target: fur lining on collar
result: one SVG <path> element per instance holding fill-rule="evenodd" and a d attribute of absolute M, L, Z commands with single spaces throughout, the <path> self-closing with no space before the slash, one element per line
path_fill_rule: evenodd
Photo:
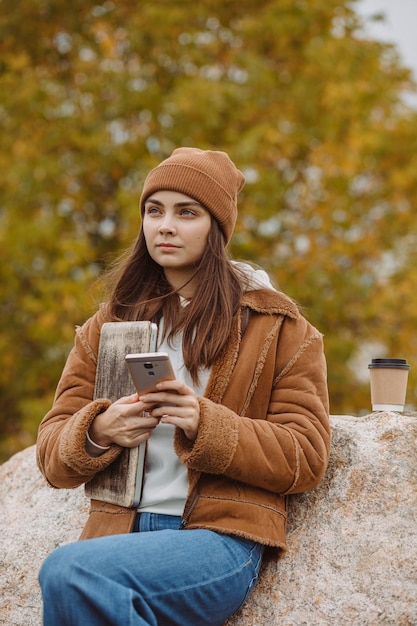
<path fill-rule="evenodd" d="M 257 289 L 259 290 L 249 291 L 244 294 L 241 302 L 242 306 L 247 306 L 254 311 L 263 314 L 269 315 L 278 314 L 285 315 L 294 319 L 298 319 L 300 317 L 300 313 L 296 303 L 283 293 L 270 289 Z"/>

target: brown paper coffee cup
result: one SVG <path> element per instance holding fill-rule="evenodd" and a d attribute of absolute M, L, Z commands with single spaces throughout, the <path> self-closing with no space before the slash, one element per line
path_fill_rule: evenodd
<path fill-rule="evenodd" d="M 406 359 L 378 358 L 373 360 L 368 366 L 370 373 L 371 402 L 373 411 L 384 411 L 403 412 L 405 403 L 408 379 L 409 367 Z"/>

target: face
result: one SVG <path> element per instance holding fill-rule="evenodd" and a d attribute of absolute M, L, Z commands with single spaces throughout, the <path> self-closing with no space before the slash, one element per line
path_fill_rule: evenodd
<path fill-rule="evenodd" d="M 146 201 L 143 219 L 143 230 L 148 251 L 153 260 L 162 267 L 168 280 L 173 287 L 177 288 L 186 282 L 192 274 L 201 258 L 206 247 L 207 239 L 211 226 L 211 215 L 203 206 L 188 196 L 178 192 L 164 190 L 152 194 Z"/>

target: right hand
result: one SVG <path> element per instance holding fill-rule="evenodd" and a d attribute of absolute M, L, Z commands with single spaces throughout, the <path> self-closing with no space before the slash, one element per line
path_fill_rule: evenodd
<path fill-rule="evenodd" d="M 148 415 L 144 416 L 144 405 L 138 398 L 136 393 L 129 396 L 123 397 L 111 404 L 109 408 L 105 411 L 96 416 L 89 429 L 89 436 L 96 443 L 101 446 L 109 446 L 112 444 L 117 444 L 123 447 L 132 448 L 137 446 L 147 440 L 151 435 L 153 430 L 159 423 L 159 419 Z"/>

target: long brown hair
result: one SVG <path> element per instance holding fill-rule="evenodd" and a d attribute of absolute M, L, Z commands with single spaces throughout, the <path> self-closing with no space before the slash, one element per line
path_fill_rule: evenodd
<path fill-rule="evenodd" d="M 192 278 L 197 285 L 193 296 L 187 307 L 181 306 L 178 290 L 173 290 L 166 278 L 162 267 L 153 260 L 148 252 L 142 227 L 133 246 L 110 274 L 110 283 L 113 287 L 106 309 L 113 320 L 149 320 L 157 323 L 164 317 L 164 337 L 170 338 L 180 331 L 183 331 L 183 352 L 184 362 L 194 382 L 198 382 L 199 368 L 211 367 L 230 335 L 233 318 L 237 314 L 244 286 L 244 278 L 233 266 L 224 247 L 224 238 L 216 220 L 212 217 L 212 224 L 208 235 L 206 248 Z"/>

